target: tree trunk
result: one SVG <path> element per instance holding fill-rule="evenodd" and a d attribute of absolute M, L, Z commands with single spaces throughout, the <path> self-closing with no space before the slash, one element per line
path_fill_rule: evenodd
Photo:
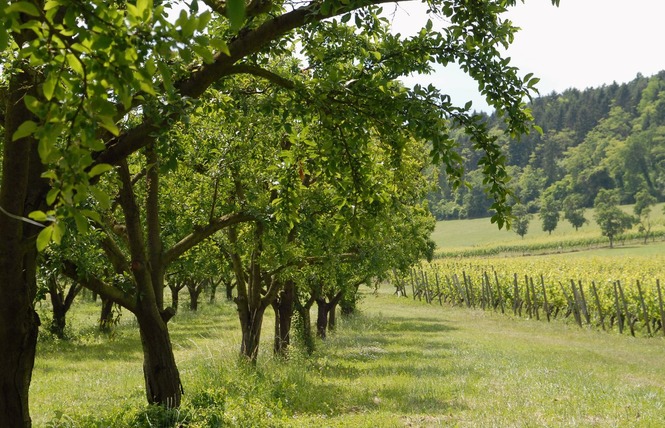
<path fill-rule="evenodd" d="M 317 308 L 317 319 L 316 323 L 317 329 L 317 337 L 322 339 L 326 339 L 327 330 L 328 324 L 328 304 L 325 298 L 316 298 Z"/>
<path fill-rule="evenodd" d="M 172 300 L 171 305 L 173 309 L 177 312 L 179 305 L 179 293 L 180 289 L 173 287 L 175 288 L 171 288 L 171 292 Z"/>
<path fill-rule="evenodd" d="M 58 287 L 57 281 L 55 277 L 50 277 L 48 280 L 48 293 L 49 293 L 52 305 L 52 320 L 49 331 L 60 339 L 64 339 L 65 335 L 64 333 L 66 325 L 66 315 L 70 308 L 76 295 L 81 291 L 82 287 L 80 284 L 74 283 L 69 286 L 66 296 L 64 294 Z"/>
<path fill-rule="evenodd" d="M 13 72 L 8 87 L 5 107 L 2 179 L 0 191 L 0 205 L 4 212 L 0 214 L 0 317 L 0 418 L 0 427 L 31 427 L 28 402 L 29 388 L 34 362 L 38 331 L 39 318 L 32 305 L 36 292 L 36 259 L 37 255 L 34 239 L 41 229 L 18 220 L 15 216 L 26 216 L 31 211 L 42 208 L 45 193 L 48 189 L 48 182 L 40 178 L 43 168 L 37 152 L 37 143 L 31 136 L 13 141 L 13 134 L 23 122 L 32 118 L 23 101 L 27 93 L 35 94 L 35 75 L 28 67 L 26 62 L 16 64 L 24 69 Z M 20 45 L 23 40 L 16 40 Z"/>
<path fill-rule="evenodd" d="M 275 327 L 274 350 L 275 355 L 285 356 L 290 344 L 290 333 L 294 309 L 294 283 L 291 279 L 285 282 L 283 290 L 279 294 L 277 298 L 272 305 L 275 312 Z"/>
<path fill-rule="evenodd" d="M 230 281 L 225 282 L 226 299 L 229 301 L 233 301 L 233 290 L 234 288 L 233 281 L 228 280 Z"/>
<path fill-rule="evenodd" d="M 179 293 L 182 288 L 184 288 L 184 284 L 180 282 L 175 282 L 173 283 L 169 282 L 168 286 L 171 292 L 171 307 L 177 312 L 179 305 Z"/>
<path fill-rule="evenodd" d="M 56 280 L 53 278 L 48 280 L 48 291 L 52 305 L 52 321 L 49 328 L 50 332 L 60 339 L 64 339 L 64 332 L 66 324 L 66 312 L 63 294 L 58 291 Z"/>
<path fill-rule="evenodd" d="M 241 353 L 246 358 L 253 364 L 255 364 L 257 360 L 262 324 L 265 308 L 261 305 L 257 308 L 250 308 L 245 305 L 242 306 L 238 305 L 239 309 L 239 314 L 242 334 Z"/>
<path fill-rule="evenodd" d="M 334 331 L 336 326 L 336 311 L 337 303 L 329 303 L 328 314 L 328 330 L 330 331 Z"/>
<path fill-rule="evenodd" d="M 182 387 L 171 344 L 167 326 L 157 310 L 148 310 L 136 315 L 139 325 L 144 357 L 144 362 L 143 366 L 147 400 L 151 404 L 157 404 L 176 409 L 180 405 L 182 393 Z"/>
<path fill-rule="evenodd" d="M 99 329 L 101 332 L 108 333 L 111 331 L 113 323 L 113 301 L 110 299 L 104 298 L 104 296 L 101 296 L 102 303 L 99 324 Z"/>
<path fill-rule="evenodd" d="M 203 282 L 189 281 L 187 283 L 187 287 L 190 297 L 190 311 L 198 311 L 198 299 L 203 289 Z"/>
<path fill-rule="evenodd" d="M 297 323 L 299 336 L 308 355 L 311 355 L 314 351 L 314 341 L 312 332 L 310 310 L 315 300 L 311 296 L 303 306 L 298 298 L 294 299 L 294 306 L 299 316 L 299 325 Z"/>

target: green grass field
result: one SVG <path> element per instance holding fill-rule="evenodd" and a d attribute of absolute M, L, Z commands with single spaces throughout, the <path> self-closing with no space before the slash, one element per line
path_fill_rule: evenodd
<path fill-rule="evenodd" d="M 467 220 L 450 220 L 437 222 L 432 238 L 440 251 L 452 252 L 466 250 L 472 248 L 490 248 L 498 246 L 523 245 L 530 246 L 536 246 L 546 243 L 554 243 L 569 240 L 586 240 L 601 239 L 601 231 L 593 219 L 593 209 L 588 209 L 584 215 L 590 222 L 576 231 L 566 220 L 560 219 L 558 226 L 551 234 L 543 232 L 541 222 L 536 214 L 532 220 L 527 234 L 522 238 L 511 230 L 500 229 L 487 218 Z M 652 231 L 665 231 L 665 215 L 663 211 L 665 204 L 661 203 L 653 207 L 651 215 Z M 632 214 L 632 206 L 623 206 L 624 211 Z M 636 233 L 638 229 L 636 225 L 631 231 Z M 608 241 L 602 240 L 602 245 L 608 245 Z"/>
<path fill-rule="evenodd" d="M 516 319 L 490 312 L 435 306 L 392 296 L 387 286 L 376 295 L 367 294 L 360 305 L 361 314 L 341 322 L 337 332 L 309 358 L 295 351 L 288 361 L 272 358 L 269 353 L 272 325 L 269 318 L 264 326 L 263 349 L 255 370 L 238 361 L 239 331 L 234 309 L 230 304 L 204 305 L 201 313 L 180 312 L 171 325 L 174 347 L 186 391 L 183 408 L 172 416 L 193 426 L 388 427 L 423 427 L 454 426 L 470 427 L 581 426 L 665 426 L 665 361 L 662 357 L 664 338 L 639 339 L 583 329 L 561 322 L 547 323 Z M 142 382 L 140 345 L 133 320 L 127 314 L 111 339 L 93 332 L 96 306 L 88 302 L 78 305 L 70 332 L 75 337 L 69 341 L 40 340 L 31 394 L 34 426 L 86 427 L 119 426 L 179 426 L 160 423 L 157 412 L 145 411 Z"/>

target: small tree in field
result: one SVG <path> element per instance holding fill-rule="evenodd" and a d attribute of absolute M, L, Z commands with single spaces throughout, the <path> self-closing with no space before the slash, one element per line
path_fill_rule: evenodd
<path fill-rule="evenodd" d="M 549 195 L 542 198 L 541 202 L 541 206 L 539 216 L 542 222 L 542 229 L 550 234 L 557 227 L 559 218 L 559 205 L 553 196 Z"/>
<path fill-rule="evenodd" d="M 633 216 L 625 213 L 619 208 L 619 196 L 617 192 L 613 190 L 601 189 L 594 202 L 595 213 L 594 217 L 601 230 L 602 235 L 608 237 L 610 244 L 610 248 L 613 248 L 614 239 L 621 234 L 632 227 L 636 220 Z"/>
<path fill-rule="evenodd" d="M 651 231 L 651 224 L 650 215 L 653 205 L 656 205 L 657 199 L 652 195 L 651 195 L 647 189 L 642 189 L 635 195 L 636 202 L 634 206 L 634 214 L 638 217 L 639 225 L 639 231 L 644 234 L 644 243 L 646 244 Z"/>
<path fill-rule="evenodd" d="M 572 194 L 564 199 L 563 206 L 564 218 L 574 227 L 576 231 L 586 223 L 588 223 L 588 221 L 584 216 L 583 196 L 578 194 Z"/>
<path fill-rule="evenodd" d="M 527 208 L 520 204 L 513 207 L 512 212 L 514 217 L 513 224 L 514 231 L 522 238 L 527 234 L 528 230 L 529 224 L 532 218 L 532 214 L 529 214 L 526 209 Z"/>

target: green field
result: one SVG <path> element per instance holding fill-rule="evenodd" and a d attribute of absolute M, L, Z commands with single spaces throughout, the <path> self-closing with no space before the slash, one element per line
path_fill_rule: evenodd
<path fill-rule="evenodd" d="M 530 223 L 528 233 L 522 238 L 513 231 L 504 229 L 500 230 L 486 218 L 466 220 L 450 220 L 437 222 L 432 238 L 436 244 L 439 252 L 453 252 L 475 249 L 491 248 L 501 246 L 531 246 L 535 247 L 566 241 L 586 240 L 593 241 L 600 241 L 594 248 L 607 246 L 608 242 L 602 238 L 600 230 L 593 220 L 593 209 L 588 209 L 584 215 L 590 222 L 576 231 L 567 221 L 560 219 L 557 228 L 550 234 L 543 231 L 541 222 L 536 213 Z M 665 204 L 661 203 L 654 207 L 651 214 L 652 231 L 665 231 L 665 215 L 663 211 Z M 623 206 L 624 211 L 632 214 L 632 206 Z M 637 233 L 638 227 L 634 226 L 630 233 Z M 626 245 L 619 240 L 618 246 Z"/>
<path fill-rule="evenodd" d="M 271 322 L 264 326 L 263 352 L 255 369 L 237 361 L 239 334 L 234 308 L 230 304 L 204 305 L 202 313 L 181 312 L 172 322 L 173 342 L 186 393 L 183 408 L 173 416 L 194 426 L 390 427 L 593 426 L 665 426 L 665 362 L 662 357 L 663 338 L 639 339 L 583 329 L 561 322 L 548 324 L 521 320 L 488 312 L 426 304 L 392 296 L 387 286 L 376 295 L 367 294 L 361 303 L 361 314 L 341 322 L 338 331 L 309 358 L 295 352 L 288 361 L 273 359 L 269 353 Z M 133 322 L 127 314 L 111 339 L 92 332 L 97 307 L 88 302 L 77 305 L 71 341 L 40 340 L 31 396 L 35 426 L 87 427 L 116 426 L 179 426 L 159 422 L 156 412 L 145 412 L 140 345 Z"/>

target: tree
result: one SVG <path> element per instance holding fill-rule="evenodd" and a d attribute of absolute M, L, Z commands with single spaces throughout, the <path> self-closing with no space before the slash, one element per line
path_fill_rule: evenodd
<path fill-rule="evenodd" d="M 653 207 L 657 201 L 655 197 L 651 195 L 648 189 L 642 189 L 636 194 L 635 198 L 634 213 L 638 219 L 640 232 L 644 234 L 644 243 L 646 244 L 651 231 L 651 224 L 650 215 Z"/>
<path fill-rule="evenodd" d="M 526 209 L 523 205 L 519 204 L 514 206 L 512 212 L 514 217 L 513 224 L 513 228 L 515 232 L 522 238 L 527 234 L 528 230 L 529 224 L 532 218 L 532 214 L 528 213 Z"/>
<path fill-rule="evenodd" d="M 558 223 L 559 217 L 559 205 L 552 195 L 542 196 L 541 199 L 539 216 L 542 222 L 542 230 L 548 232 L 551 236 L 551 232 L 556 229 Z"/>
<path fill-rule="evenodd" d="M 0 48 L 5 50 L 2 67 L 4 135 L 0 205 L 5 213 L 0 218 L 0 293 L 0 342 L 4 351 L 0 359 L 0 391 L 7 391 L 0 402 L 0 426 L 29 426 L 28 394 L 39 322 L 32 305 L 36 290 L 37 251 L 52 241 L 58 244 L 66 230 L 64 218 L 76 218 L 76 227 L 85 231 L 88 220 L 96 222 L 94 211 L 82 207 L 90 194 L 103 203 L 109 196 L 95 184 L 98 176 L 113 166 L 118 167 L 126 185 L 132 182 L 125 165 L 129 155 L 154 144 L 157 138 L 186 115 L 189 104 L 219 82 L 235 74 L 253 74 L 280 84 L 279 76 L 260 66 L 293 39 L 295 29 L 302 29 L 303 40 L 340 25 L 335 16 L 348 20 L 358 10 L 359 41 L 378 27 L 379 19 L 375 5 L 382 1 L 281 3 L 250 2 L 243 16 L 237 2 L 230 4 L 207 0 L 210 10 L 200 11 L 195 1 L 173 22 L 166 19 L 170 3 L 134 2 L 112 2 L 46 3 L 47 7 L 24 1 L 13 3 L 1 10 Z M 511 43 L 515 28 L 498 17 L 515 0 L 490 2 L 471 8 L 450 0 L 427 3 L 431 11 L 445 16 L 451 24 L 443 31 L 433 31 L 431 24 L 410 40 L 382 33 L 385 50 L 355 50 L 364 56 L 357 66 L 393 70 L 393 78 L 413 72 L 430 72 L 432 63 L 456 63 L 479 83 L 480 91 L 506 120 L 508 133 L 521 134 L 527 130 L 530 117 L 522 102 L 538 81 L 530 76 L 522 79 L 498 49 Z M 446 137 L 449 124 L 458 125 L 474 137 L 475 148 L 484 153 L 481 165 L 488 178 L 486 187 L 496 199 L 495 220 L 501 225 L 507 215 L 505 177 L 500 149 L 479 119 L 466 108 L 456 107 L 434 89 L 420 88 L 406 93 L 438 111 L 438 122 L 402 122 L 411 126 L 432 128 L 433 160 L 445 163 L 454 178 L 457 160 L 452 149 L 454 142 Z M 133 281 L 145 283 L 145 290 L 160 307 L 160 271 L 153 272 L 156 284 L 148 284 L 144 248 L 135 241 L 132 246 Z M 350 82 L 358 75 L 340 71 L 333 83 Z M 338 56 L 334 46 L 326 46 L 328 59 Z M 29 216 L 43 223 L 43 227 L 21 220 Z M 417 61 L 399 52 L 416 52 Z M 157 400 L 166 405 L 168 394 Z M 150 310 L 155 321 L 159 310 Z M 222 19 L 228 13 L 232 20 Z"/>
<path fill-rule="evenodd" d="M 613 248 L 613 244 L 616 237 L 620 235 L 626 230 L 632 227 L 636 220 L 633 216 L 625 213 L 619 208 L 619 196 L 617 191 L 602 189 L 595 198 L 594 205 L 595 212 L 594 217 L 601 230 L 602 235 L 608 237 L 610 244 L 610 248 Z"/>
<path fill-rule="evenodd" d="M 586 223 L 589 221 L 584 217 L 584 207 L 583 203 L 584 199 L 584 196 L 577 194 L 573 194 L 568 196 L 564 200 L 563 204 L 564 218 L 574 227 L 576 231 Z"/>

